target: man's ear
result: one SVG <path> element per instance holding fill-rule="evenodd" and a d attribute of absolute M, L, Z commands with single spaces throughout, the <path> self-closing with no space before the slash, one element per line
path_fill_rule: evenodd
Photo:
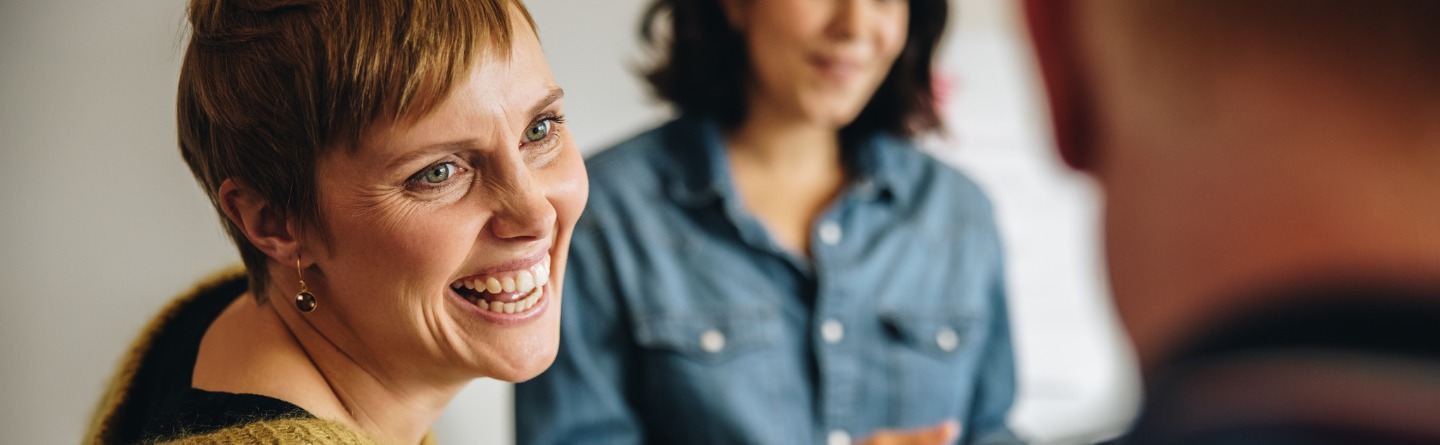
<path fill-rule="evenodd" d="M 298 227 L 284 211 L 272 205 L 245 184 L 233 178 L 229 178 L 222 182 L 218 192 L 218 199 L 223 212 L 245 235 L 251 243 L 268 256 L 284 265 L 296 259 L 300 248 Z"/>
<path fill-rule="evenodd" d="M 1093 167 L 1096 154 L 1094 136 L 1094 105 L 1091 100 L 1090 90 L 1079 61 L 1079 37 L 1075 23 L 1077 19 L 1074 9 L 1078 2 L 1071 0 L 1024 0 L 1024 10 L 1040 73 L 1048 96 L 1055 142 L 1062 157 L 1072 168 L 1087 170 Z"/>

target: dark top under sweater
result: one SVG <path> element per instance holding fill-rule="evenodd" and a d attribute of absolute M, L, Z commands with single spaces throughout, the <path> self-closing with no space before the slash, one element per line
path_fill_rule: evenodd
<path fill-rule="evenodd" d="M 181 307 L 161 326 L 149 351 L 145 354 L 129 394 L 130 400 L 119 414 L 122 420 L 114 438 L 116 443 L 148 443 L 180 436 L 202 434 L 258 421 L 292 418 L 314 418 L 312 414 L 293 404 L 267 396 L 206 391 L 191 387 L 193 373 L 202 337 L 210 325 L 231 302 L 244 294 L 247 288 L 247 276 L 240 275 L 199 290 L 196 296 Z"/>

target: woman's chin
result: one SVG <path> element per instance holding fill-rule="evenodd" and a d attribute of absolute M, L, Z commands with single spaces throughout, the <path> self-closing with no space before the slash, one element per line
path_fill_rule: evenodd
<path fill-rule="evenodd" d="M 481 376 L 509 382 L 522 382 L 533 378 L 548 369 L 557 355 L 560 333 L 559 301 L 544 301 L 545 306 L 541 312 L 521 323 L 497 323 L 483 322 L 469 326 L 475 331 L 470 332 L 469 344 L 473 355 L 472 365 Z"/>
<path fill-rule="evenodd" d="M 538 376 L 550 367 L 554 360 L 555 354 L 551 354 L 542 360 L 537 360 L 525 365 L 518 366 L 505 372 L 490 376 L 488 377 L 498 380 L 511 383 L 521 383 L 532 379 Z"/>
<path fill-rule="evenodd" d="M 534 378 L 549 368 L 554 361 L 558 347 L 558 341 L 551 341 L 546 345 L 539 345 L 505 354 L 500 357 L 491 357 L 491 362 L 486 365 L 481 375 L 485 377 L 512 383 L 520 383 Z"/>
<path fill-rule="evenodd" d="M 864 104 L 857 106 L 846 101 L 824 101 L 811 106 L 808 112 L 809 119 L 819 125 L 839 130 L 854 122 L 858 117 Z"/>

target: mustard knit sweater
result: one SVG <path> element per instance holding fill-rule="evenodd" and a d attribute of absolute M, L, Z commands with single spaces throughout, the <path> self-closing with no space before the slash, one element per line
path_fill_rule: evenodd
<path fill-rule="evenodd" d="M 177 315 L 202 297 L 211 296 L 223 286 L 245 280 L 244 268 L 232 267 L 199 283 L 191 290 L 173 301 L 149 323 L 121 361 L 119 368 L 101 399 L 93 417 L 85 441 L 92 444 L 119 444 L 122 429 L 133 429 L 134 425 L 124 425 L 135 420 L 123 413 L 145 395 L 133 394 L 137 373 L 142 372 L 142 366 L 161 333 L 176 322 Z M 351 444 L 380 445 L 361 432 L 335 421 L 308 417 L 261 420 L 194 435 L 183 435 L 162 443 L 171 444 Z M 423 443 L 433 445 L 434 441 L 432 435 L 427 435 Z"/>

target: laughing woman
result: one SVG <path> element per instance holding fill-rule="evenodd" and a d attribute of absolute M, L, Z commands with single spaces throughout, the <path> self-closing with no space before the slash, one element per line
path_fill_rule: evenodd
<path fill-rule="evenodd" d="M 660 96 L 678 109 L 682 117 L 595 156 L 588 162 L 594 194 L 576 233 L 561 351 L 552 370 L 517 388 L 517 435 L 521 444 L 846 444 L 867 439 L 874 443 L 1002 443 L 1016 441 L 1004 423 L 1016 389 L 998 235 L 986 196 L 968 178 L 914 149 L 913 138 L 939 127 L 930 80 L 932 57 L 948 16 L 946 0 L 657 0 L 645 22 L 673 33 L 646 33 L 663 55 L 648 79 Z"/>
<path fill-rule="evenodd" d="M 92 443 L 183 442 L 224 443 L 420 443 L 451 398 L 472 378 L 524 381 L 548 368 L 557 350 L 562 280 L 571 232 L 588 196 L 585 170 L 562 119 L 562 95 L 543 56 L 532 21 L 519 0 L 303 1 L 194 0 L 188 8 L 191 31 L 177 95 L 181 154 L 222 217 L 246 267 L 203 283 L 165 309 L 136 343 L 102 401 L 88 437 Z"/>

